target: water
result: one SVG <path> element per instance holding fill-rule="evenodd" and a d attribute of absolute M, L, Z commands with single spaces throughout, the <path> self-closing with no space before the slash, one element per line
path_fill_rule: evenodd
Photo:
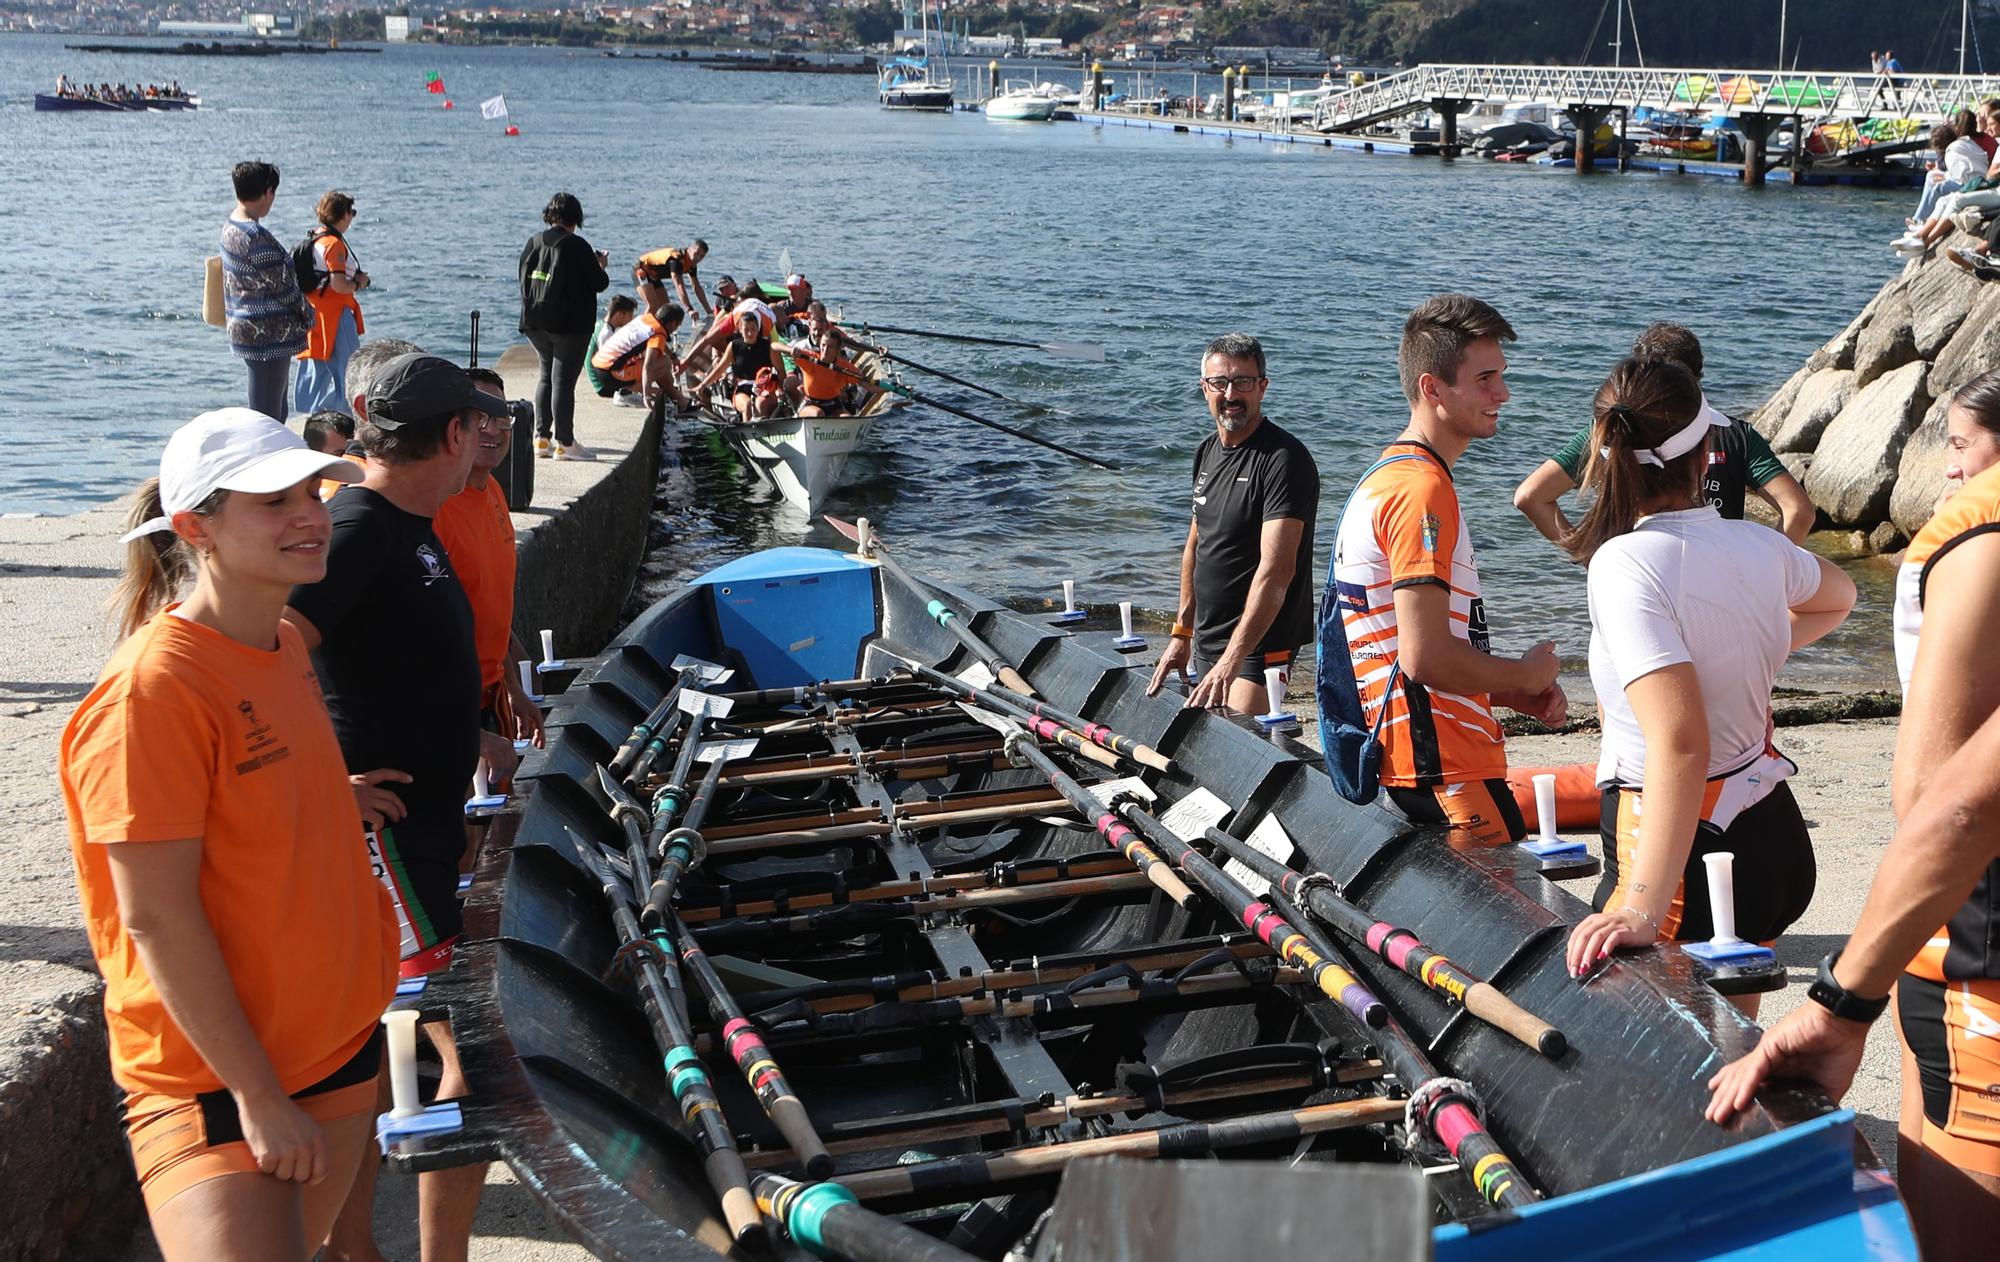
<path fill-rule="evenodd" d="M 462 355 L 468 310 L 483 310 L 487 358 L 512 336 L 518 253 L 550 192 L 574 190 L 618 278 L 638 251 L 703 235 L 716 247 L 708 272 L 776 278 L 783 250 L 850 319 L 1107 347 L 1105 365 L 903 338 L 896 345 L 928 364 L 1070 413 L 1035 417 L 912 373 L 911 386 L 1122 464 L 1109 474 L 932 411 L 910 409 L 883 424 L 830 511 L 873 518 L 913 565 L 1018 601 L 1039 599 L 1075 577 L 1082 600 L 1172 607 L 1193 448 L 1211 428 L 1194 383 L 1203 342 L 1231 328 L 1257 333 L 1272 357 L 1268 413 L 1306 440 L 1320 461 L 1329 516 L 1362 466 L 1407 419 L 1393 360 L 1402 315 L 1432 292 L 1461 289 L 1494 301 L 1519 330 L 1502 433 L 1467 455 L 1456 477 L 1477 542 L 1497 644 L 1515 649 L 1545 635 L 1579 658 L 1586 638 L 1582 577 L 1511 509 L 1512 486 L 1585 417 L 1594 387 L 1641 327 L 1659 317 L 1688 323 L 1706 343 L 1709 396 L 1731 411 L 1754 406 L 1886 280 L 1906 193 L 1768 189 L 1665 176 L 1602 177 L 1070 124 L 993 124 L 976 115 L 916 116 L 877 110 L 871 78 L 728 73 L 558 49 L 391 47 L 381 54 L 227 59 L 65 53 L 57 37 L 0 36 L 0 319 L 0 412 L 12 443 L 0 480 L 0 511 L 68 512 L 121 494 L 152 468 L 165 433 L 199 409 L 241 401 L 244 375 L 220 333 L 198 321 L 201 268 L 229 206 L 228 166 L 253 155 L 279 163 L 285 178 L 270 225 L 287 244 L 302 236 L 319 192 L 337 186 L 358 199 L 352 245 L 378 283 L 364 298 L 368 328 Z M 696 439 L 677 452 L 647 582 L 659 585 L 747 547 L 833 537 L 738 480 L 728 459 Z M 60 68 L 89 81 L 178 79 L 205 97 L 202 111 L 175 115 L 34 114 L 29 97 Z M 1886 590 L 1876 581 L 1849 629 L 1801 658 L 1795 677 L 1887 679 Z M 504 92 L 523 135 L 504 140 L 477 104 Z M 448 113 L 422 87 L 427 71 L 441 71 L 458 107 Z"/>

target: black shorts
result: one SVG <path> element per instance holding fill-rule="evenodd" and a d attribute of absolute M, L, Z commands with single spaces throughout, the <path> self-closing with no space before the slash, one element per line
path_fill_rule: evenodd
<path fill-rule="evenodd" d="M 367 835 L 371 864 L 395 904 L 402 938 L 401 953 L 407 960 L 454 941 L 462 930 L 462 909 L 458 892 L 459 868 L 466 842 L 462 810 L 456 818 L 414 822 L 411 816 Z"/>
<path fill-rule="evenodd" d="M 1679 889 L 1661 926 L 1664 936 L 1676 941 L 1707 941 L 1714 934 L 1704 855 L 1726 851 L 1734 854 L 1735 916 L 1738 936 L 1749 942 L 1767 943 L 1776 939 L 1808 909 L 1816 883 L 1816 865 L 1809 832 L 1788 784 L 1780 782 L 1765 798 L 1739 813 L 1725 832 L 1704 821 L 1698 825 Z M 1621 861 L 1636 848 L 1636 813 L 1630 809 L 1639 791 L 1614 787 L 1603 791 L 1600 822 L 1604 869 L 1592 904 L 1597 911 L 1611 905 L 1620 885 Z"/>
<path fill-rule="evenodd" d="M 1414 823 L 1452 828 L 1478 846 L 1497 846 L 1521 842 L 1528 832 L 1518 804 L 1504 777 L 1425 787 L 1384 786 L 1392 804 Z"/>
<path fill-rule="evenodd" d="M 1924 1117 L 1920 1139 L 1924 1149 L 1964 1170 L 2000 1178 L 2000 979 L 1984 978 L 1939 982 L 1906 973 L 1898 980 L 1896 1006 L 1901 1035 L 1918 1067 Z"/>
<path fill-rule="evenodd" d="M 1297 647 L 1251 654 L 1233 678 L 1251 681 L 1261 686 L 1265 681 L 1264 671 L 1270 667 L 1282 667 L 1289 674 L 1298 653 Z M 1204 658 L 1197 654 L 1195 661 L 1197 679 L 1204 677 L 1216 665 L 1220 654 L 1216 657 Z"/>

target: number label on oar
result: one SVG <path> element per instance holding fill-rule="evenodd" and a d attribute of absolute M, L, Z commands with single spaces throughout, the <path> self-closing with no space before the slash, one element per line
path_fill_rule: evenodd
<path fill-rule="evenodd" d="M 1286 863 L 1293 853 L 1294 844 L 1275 815 L 1267 815 L 1245 839 L 1254 849 L 1280 863 Z M 1231 858 L 1224 865 L 1224 870 L 1254 895 L 1261 897 L 1269 892 L 1271 883 L 1251 869 L 1241 859 Z"/>
<path fill-rule="evenodd" d="M 706 715 L 714 718 L 727 717 L 733 708 L 733 698 L 691 689 L 683 689 L 677 700 L 678 709 L 691 715 Z"/>
<path fill-rule="evenodd" d="M 698 748 L 695 757 L 698 762 L 707 764 L 719 761 L 725 763 L 749 757 L 754 753 L 759 743 L 758 738 L 703 742 Z"/>
<path fill-rule="evenodd" d="M 680 654 L 671 662 L 671 669 L 676 672 L 692 672 L 696 680 L 704 684 L 715 684 L 725 682 L 734 674 L 732 669 L 690 655 Z"/>

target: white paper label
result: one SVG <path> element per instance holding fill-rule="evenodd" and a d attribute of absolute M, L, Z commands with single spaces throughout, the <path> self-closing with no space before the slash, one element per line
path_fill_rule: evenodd
<path fill-rule="evenodd" d="M 682 653 L 671 662 L 671 669 L 677 672 L 693 671 L 696 678 L 703 683 L 712 684 L 726 681 L 733 673 L 732 669 Z"/>
<path fill-rule="evenodd" d="M 1245 840 L 1255 850 L 1281 863 L 1288 862 L 1294 848 L 1293 843 L 1275 815 L 1267 815 Z M 1231 858 L 1224 865 L 1224 870 L 1254 895 L 1261 897 L 1269 891 L 1270 883 L 1239 859 Z"/>
<path fill-rule="evenodd" d="M 1005 735 L 1021 729 L 1005 718 L 983 708 L 970 703 L 961 702 L 957 705 L 971 720 Z"/>
<path fill-rule="evenodd" d="M 749 757 L 754 753 L 759 743 L 756 738 L 703 742 L 696 750 L 696 761 L 705 764 L 719 761 L 725 763 Z"/>
<path fill-rule="evenodd" d="M 1197 787 L 1172 805 L 1167 811 L 1158 817 L 1161 823 L 1176 836 L 1190 843 L 1199 841 L 1208 827 L 1215 826 L 1231 812 L 1229 805 L 1206 788 Z"/>
<path fill-rule="evenodd" d="M 684 688 L 676 699 L 678 709 L 691 715 L 706 715 L 710 717 L 726 717 L 733 708 L 733 699 L 697 690 Z"/>
<path fill-rule="evenodd" d="M 988 688 L 996 682 L 996 678 L 984 663 L 975 661 L 959 672 L 957 679 L 973 687 L 983 689 Z"/>
<path fill-rule="evenodd" d="M 1104 781 L 1084 786 L 1086 794 L 1096 801 L 1099 812 L 1110 813 L 1110 800 L 1123 793 L 1129 793 L 1149 804 L 1156 800 L 1156 793 L 1138 777 L 1134 776 Z"/>

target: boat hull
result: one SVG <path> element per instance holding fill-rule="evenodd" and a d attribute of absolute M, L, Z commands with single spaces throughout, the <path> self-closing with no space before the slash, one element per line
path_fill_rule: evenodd
<path fill-rule="evenodd" d="M 35 97 L 34 107 L 37 111 L 56 112 L 118 112 L 122 113 L 173 112 L 200 108 L 199 97 L 173 98 L 139 98 L 123 101 L 104 100 L 92 98 L 68 97 L 39 93 Z"/>
<path fill-rule="evenodd" d="M 1570 1049 L 1554 1061 L 1441 1004 L 1374 956 L 1355 952 L 1362 981 L 1389 1003 L 1440 1070 L 1478 1085 L 1492 1131 L 1549 1199 L 1525 1210 L 1435 1232 L 1437 1256 L 1450 1262 L 1541 1256 L 1584 1262 L 1617 1257 L 1838 1257 L 1915 1258 L 1901 1204 L 1844 1115 L 1810 1092 L 1772 1088 L 1728 1131 L 1701 1119 L 1712 1066 L 1749 1049 L 1758 1033 L 1670 947 L 1624 957 L 1583 987 L 1564 971 L 1565 928 L 1588 909 L 1515 850 L 1462 847 L 1445 831 L 1414 826 L 1382 805 L 1357 807 L 1337 797 L 1313 750 L 1145 692 L 1146 675 L 1108 645 L 1108 632 L 1070 634 L 945 586 L 938 590 L 1049 701 L 1160 749 L 1178 764 L 1174 778 L 1148 778 L 1168 800 L 1198 783 L 1225 800 L 1234 832 L 1275 819 L 1307 862 L 1384 920 L 1405 926 L 1565 1032 Z M 735 669 L 727 688 L 781 688 L 882 674 L 907 660 L 960 671 L 965 653 L 919 596 L 852 555 L 793 547 L 756 554 L 705 575 L 646 610 L 551 707 L 547 750 L 531 752 L 516 779 L 526 800 L 508 849 L 493 854 L 468 898 L 465 944 L 447 985 L 480 1115 L 476 1151 L 505 1157 L 560 1225 L 603 1258 L 715 1259 L 729 1247 L 692 1148 L 677 1132 L 657 1050 L 627 996 L 598 982 L 616 947 L 598 888 L 580 868 L 577 845 L 619 845 L 594 787 L 595 769 L 665 693 L 675 656 L 688 653 Z M 965 1073 L 948 1043 L 891 1063 L 814 1063 L 810 1043 L 788 1043 L 786 1071 L 821 1128 L 976 1104 L 997 1078 L 1031 1074 L 1037 1047 L 1064 1069 L 1085 1052 L 1031 1030 L 1025 1046 L 982 1048 L 979 1073 Z M 1086 906 L 993 929 L 1020 968 L 1086 941 L 1101 948 L 1157 936 L 1144 905 L 1101 914 Z M 1203 1020 L 1136 1022 L 1127 1034 L 1136 1055 L 1153 1064 L 1233 1052 L 1265 1027 L 1252 1005 L 1194 1013 Z M 1094 838 L 1024 820 L 1002 854 L 1010 863 L 1048 854 L 1109 855 Z M 1338 1006 L 1315 999 L 1293 1040 L 1370 1041 Z M 755 1106 L 717 1060 L 712 1077 L 750 1142 L 772 1144 Z M 840 858 L 796 859 L 799 882 Z M 993 854 L 969 854 L 956 871 L 977 871 Z M 1217 928 L 1213 920 L 1184 923 L 1189 938 Z M 1337 1180 L 1340 1164 L 1310 1166 Z M 787 966 L 764 951 L 763 969 Z"/>
<path fill-rule="evenodd" d="M 1060 103 L 1053 98 L 1029 96 L 1004 96 L 991 99 L 983 107 L 987 118 L 1002 121 L 1051 121 Z"/>
<path fill-rule="evenodd" d="M 950 88 L 939 85 L 916 86 L 883 88 L 879 94 L 882 107 L 886 109 L 925 112 L 949 112 L 953 107 L 953 95 Z"/>
<path fill-rule="evenodd" d="M 784 500 L 809 515 L 817 514 L 840 483 L 851 455 L 863 445 L 877 416 L 872 415 L 810 418 L 797 417 L 719 426 L 720 432 L 758 472 L 778 490 Z"/>

